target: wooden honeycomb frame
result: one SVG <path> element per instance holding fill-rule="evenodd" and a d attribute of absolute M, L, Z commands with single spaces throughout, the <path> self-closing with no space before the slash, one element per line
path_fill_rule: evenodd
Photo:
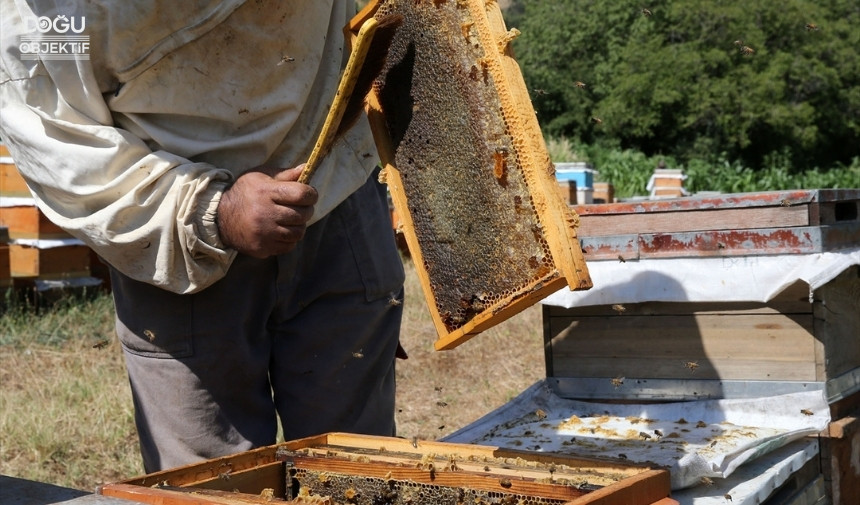
<path fill-rule="evenodd" d="M 592 287 L 576 232 L 579 220 L 560 195 L 549 155 L 522 75 L 509 46 L 518 31 L 507 29 L 496 1 L 482 0 L 386 0 L 370 2 L 346 27 L 354 35 L 368 17 L 400 13 L 405 19 L 395 35 L 385 68 L 368 97 L 368 114 L 383 167 L 382 177 L 388 186 L 438 334 L 436 350 L 450 349 L 566 286 L 576 290 Z"/>

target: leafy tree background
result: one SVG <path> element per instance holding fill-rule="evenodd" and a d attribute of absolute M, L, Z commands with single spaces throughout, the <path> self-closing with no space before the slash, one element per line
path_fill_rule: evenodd
<path fill-rule="evenodd" d="M 580 143 L 640 152 L 647 156 L 667 156 L 681 164 L 702 160 L 757 170 L 778 164 L 794 172 L 857 163 L 860 151 L 860 3 L 856 0 L 790 0 L 778 3 L 771 0 L 715 1 L 691 0 L 655 0 L 644 4 L 639 0 L 513 0 L 505 15 L 508 26 L 520 28 L 522 34 L 514 43 L 514 50 L 531 93 L 545 135 L 571 138 Z M 755 50 L 749 55 L 740 51 L 743 45 Z"/>

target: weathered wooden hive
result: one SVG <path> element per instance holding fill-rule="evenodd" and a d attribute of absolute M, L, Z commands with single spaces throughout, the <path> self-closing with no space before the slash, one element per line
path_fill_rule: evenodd
<path fill-rule="evenodd" d="M 476 334 L 504 320 L 565 286 L 584 290 L 592 286 L 576 235 L 577 217 L 561 198 L 530 98 L 518 66 L 511 53 L 510 42 L 518 32 L 506 29 L 497 3 L 483 0 L 419 1 L 389 0 L 370 4 L 351 24 L 357 28 L 370 16 L 403 15 L 404 22 L 397 30 L 384 68 L 368 98 L 368 113 L 384 168 L 385 177 L 438 332 L 437 349 L 452 348 Z"/>

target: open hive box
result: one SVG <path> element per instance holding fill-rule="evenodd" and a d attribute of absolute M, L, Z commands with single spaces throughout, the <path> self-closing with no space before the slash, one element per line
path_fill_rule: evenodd
<path fill-rule="evenodd" d="M 497 3 L 483 0 L 417 1 L 390 0 L 370 3 L 349 25 L 354 33 L 370 16 L 402 15 L 403 21 L 394 37 L 386 63 L 368 98 L 368 113 L 388 185 L 438 333 L 436 349 L 450 349 L 474 335 L 506 319 L 561 288 L 586 289 L 592 286 L 576 236 L 577 216 L 562 200 L 522 75 L 511 54 L 510 42 L 518 32 L 506 29 Z"/>
<path fill-rule="evenodd" d="M 279 501 L 298 503 L 399 504 L 495 504 L 640 505 L 656 503 L 669 504 L 669 472 L 607 460 L 586 459 L 499 449 L 494 447 L 422 441 L 416 442 L 397 438 L 331 433 L 258 449 L 100 487 L 98 492 L 103 495 L 158 505 L 268 503 Z"/>

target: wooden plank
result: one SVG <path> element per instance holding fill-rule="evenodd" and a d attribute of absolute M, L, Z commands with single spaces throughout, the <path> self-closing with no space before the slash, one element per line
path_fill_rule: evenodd
<path fill-rule="evenodd" d="M 826 378 L 836 377 L 860 366 L 860 266 L 854 265 L 840 273 L 837 277 L 815 291 L 813 295 L 814 333 L 823 346 L 824 355 L 822 362 L 826 364 Z"/>
<path fill-rule="evenodd" d="M 631 505 L 637 503 L 672 503 L 674 499 L 668 502 L 664 501 L 668 496 L 667 490 L 670 486 L 670 477 L 668 472 L 651 470 L 609 486 L 589 493 L 576 500 L 567 503 L 564 505 Z"/>
<path fill-rule="evenodd" d="M 617 235 L 653 232 L 669 233 L 678 232 L 737 229 L 750 229 L 805 226 L 809 226 L 808 210 L 802 206 L 784 207 L 739 208 L 708 209 L 691 212 L 648 212 L 625 214 L 596 214 L 580 216 L 580 236 L 587 237 Z"/>
<path fill-rule="evenodd" d="M 695 257 L 721 257 L 818 253 L 854 247 L 860 242 L 860 222 L 844 222 L 835 225 L 741 230 L 718 230 L 694 232 L 656 233 L 587 237 L 581 239 L 583 252 L 588 260 L 618 260 L 619 256 L 625 260 L 651 258 Z"/>
<path fill-rule="evenodd" d="M 285 496 L 286 474 L 283 462 L 278 461 L 271 463 L 258 465 L 254 467 L 237 471 L 233 471 L 231 464 L 227 463 L 220 470 L 219 475 L 202 481 L 187 483 L 185 487 L 190 487 L 213 490 L 232 491 L 234 492 L 259 495 L 263 489 L 273 489 L 275 496 Z"/>
<path fill-rule="evenodd" d="M 18 244 L 10 244 L 10 268 L 12 277 L 37 277 L 41 279 L 54 279 L 85 276 L 89 275 L 90 254 L 87 245 L 69 245 L 42 249 L 30 246 Z"/>
<path fill-rule="evenodd" d="M 594 215 L 615 214 L 639 214 L 661 212 L 694 212 L 711 209 L 727 209 L 769 207 L 777 206 L 781 207 L 808 206 L 816 202 L 821 203 L 860 200 L 860 189 L 813 189 L 809 190 L 794 190 L 725 194 L 710 196 L 697 196 L 668 200 L 640 200 L 601 204 L 575 206 L 574 209 L 581 218 Z M 808 224 L 823 224 L 816 222 L 809 222 Z"/>
<path fill-rule="evenodd" d="M 8 154 L 0 154 L 0 196 L 7 197 L 31 197 L 31 194 L 25 181 L 18 171 Z"/>
<path fill-rule="evenodd" d="M 4 243 L 0 243 L 0 290 L 11 287 L 13 283 L 11 275 L 9 246 Z M 2 291 L 0 291 L 0 296 L 2 296 Z"/>
<path fill-rule="evenodd" d="M 833 503 L 850 503 L 851 499 L 860 496 L 860 467 L 857 463 L 860 459 L 860 420 L 854 416 L 834 420 L 829 428 L 823 432 L 820 438 L 821 454 L 824 478 Z"/>
<path fill-rule="evenodd" d="M 789 380 L 816 381 L 814 343 L 811 331 L 813 322 L 811 315 L 791 317 L 779 314 L 722 315 L 716 314 L 690 314 L 685 316 L 618 316 L 569 318 L 555 317 L 550 321 L 552 373 L 556 377 L 615 377 L 746 380 Z M 684 366 L 690 361 L 698 365 L 692 370 Z"/>
<path fill-rule="evenodd" d="M 252 495 L 240 493 L 224 492 L 209 490 L 201 490 L 190 488 L 172 488 L 168 487 L 162 488 L 157 487 L 149 488 L 126 484 L 112 484 L 101 489 L 101 495 L 129 500 L 133 502 L 155 505 L 261 505 L 275 503 L 287 503 L 282 499 L 274 498 L 267 495 Z"/>
<path fill-rule="evenodd" d="M 8 227 L 9 235 L 10 239 L 49 239 L 72 238 L 69 234 L 52 222 L 34 205 L 32 206 L 17 206 L 3 207 L 0 216 L 0 226 Z"/>

